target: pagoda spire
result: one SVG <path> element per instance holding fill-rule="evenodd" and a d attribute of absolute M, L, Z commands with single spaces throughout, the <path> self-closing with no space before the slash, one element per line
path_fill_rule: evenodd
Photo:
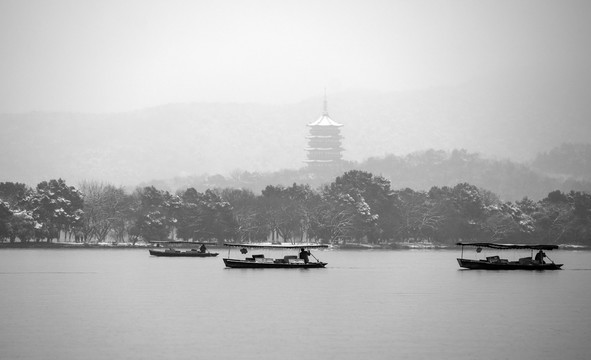
<path fill-rule="evenodd" d="M 327 88 L 324 88 L 324 109 L 323 114 L 324 116 L 328 116 L 327 98 L 326 89 Z"/>

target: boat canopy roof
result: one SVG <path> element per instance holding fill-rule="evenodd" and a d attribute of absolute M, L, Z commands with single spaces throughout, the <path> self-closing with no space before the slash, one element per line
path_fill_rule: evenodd
<path fill-rule="evenodd" d="M 225 246 L 233 247 L 252 248 L 258 248 L 281 249 L 290 249 L 313 248 L 327 248 L 329 245 L 319 244 L 297 244 L 293 245 L 265 244 L 253 244 L 231 243 L 224 243 Z"/>
<path fill-rule="evenodd" d="M 459 242 L 455 245 L 463 246 L 484 247 L 502 250 L 515 249 L 524 249 L 545 250 L 549 250 L 558 249 L 558 245 L 533 244 L 507 244 L 491 243 L 481 242 L 465 243 Z"/>

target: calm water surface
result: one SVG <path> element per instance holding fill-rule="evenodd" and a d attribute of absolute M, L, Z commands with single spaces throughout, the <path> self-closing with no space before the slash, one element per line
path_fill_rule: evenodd
<path fill-rule="evenodd" d="M 543 272 L 460 270 L 455 259 L 460 250 L 355 251 L 315 251 L 314 255 L 330 264 L 326 269 L 294 270 L 272 269 L 225 269 L 221 258 L 228 253 L 222 249 L 218 258 L 152 258 L 145 249 L 65 250 L 46 250 L 2 249 L 0 253 L 0 359 L 301 359 L 543 359 L 589 359 L 591 352 L 591 251 L 555 251 L 547 253 L 556 261 L 565 263 L 564 270 Z"/>

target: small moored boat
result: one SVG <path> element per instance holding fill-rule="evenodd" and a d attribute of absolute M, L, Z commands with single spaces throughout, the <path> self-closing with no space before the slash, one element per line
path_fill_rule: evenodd
<path fill-rule="evenodd" d="M 231 268 L 288 268 L 292 269 L 301 268 L 323 268 L 328 264 L 325 262 L 321 262 L 312 255 L 309 249 L 314 248 L 325 248 L 329 246 L 325 245 L 272 245 L 250 244 L 234 244 L 226 243 L 225 246 L 228 246 L 228 257 L 223 259 L 225 266 Z M 299 251 L 298 255 L 286 255 L 281 258 L 273 258 L 267 257 L 263 254 L 254 254 L 247 257 L 248 249 L 265 249 L 284 250 Z M 245 259 L 230 258 L 231 248 L 240 248 L 240 253 L 245 255 Z M 317 261 L 310 261 L 309 256 L 311 256 Z"/>
<path fill-rule="evenodd" d="M 193 249 L 187 250 L 178 250 L 171 248 L 163 250 L 154 250 L 150 249 L 149 251 L 150 255 L 162 257 L 213 257 L 218 256 L 218 253 L 212 253 L 206 250 Z"/>
<path fill-rule="evenodd" d="M 462 252 L 461 257 L 457 259 L 460 267 L 468 269 L 497 270 L 558 270 L 564 265 L 555 263 L 543 252 L 558 249 L 558 245 L 528 244 L 509 244 L 487 243 L 465 243 L 459 242 L 456 244 L 462 247 Z M 530 257 L 522 257 L 517 260 L 511 261 L 504 259 L 497 255 L 492 256 L 488 256 L 484 259 L 464 259 L 464 246 L 475 247 L 477 254 L 481 252 L 483 248 L 487 248 L 499 250 L 531 250 Z M 536 249 L 538 251 L 534 257 L 533 253 Z M 548 263 L 543 259 L 547 258 L 550 262 Z"/>

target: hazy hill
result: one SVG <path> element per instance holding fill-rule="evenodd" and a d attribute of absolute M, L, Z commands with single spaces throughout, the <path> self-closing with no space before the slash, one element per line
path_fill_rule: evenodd
<path fill-rule="evenodd" d="M 504 201 L 515 201 L 527 197 L 536 201 L 545 198 L 551 191 L 558 190 L 565 192 L 573 190 L 591 193 L 591 179 L 578 179 L 570 175 L 565 175 L 560 178 L 533 170 L 529 166 L 506 160 L 487 159 L 475 153 L 470 153 L 464 150 L 456 150 L 449 152 L 438 150 L 428 150 L 401 156 L 389 155 L 371 158 L 359 163 L 346 163 L 339 169 L 324 173 L 312 172 L 308 169 L 288 170 L 264 173 L 241 172 L 237 171 L 229 176 L 209 175 L 178 177 L 151 181 L 140 184 L 143 186 L 155 186 L 156 188 L 174 192 L 192 187 L 200 191 L 213 188 L 245 188 L 259 194 L 267 185 L 282 185 L 288 187 L 294 183 L 307 184 L 316 189 L 333 181 L 338 176 L 349 170 L 360 170 L 384 177 L 390 181 L 392 189 L 410 188 L 419 191 L 427 191 L 434 186 L 453 186 L 465 182 L 493 192 Z"/>
<path fill-rule="evenodd" d="M 206 174 L 229 174 L 236 169 L 254 172 L 269 172 L 281 169 L 299 169 L 304 165 L 307 129 L 305 125 L 321 115 L 323 101 L 321 96 L 290 105 L 232 104 L 173 104 L 124 113 L 104 114 L 48 113 L 0 114 L 0 181 L 18 181 L 33 185 L 43 180 L 61 177 L 73 185 L 85 178 L 132 186 L 150 180 Z M 401 156 L 417 151 L 429 149 L 464 149 L 491 158 L 525 161 L 564 142 L 587 142 L 591 134 L 591 107 L 589 83 L 571 79 L 518 79 L 501 77 L 455 87 L 400 93 L 379 93 L 364 91 L 329 95 L 329 114 L 343 125 L 345 159 L 360 162 L 372 157 L 394 154 Z"/>
<path fill-rule="evenodd" d="M 549 151 L 538 154 L 532 163 L 532 167 L 538 171 L 561 178 L 568 177 L 572 177 L 576 179 L 591 179 L 591 144 L 577 144 L 565 143 L 558 147 L 554 148 Z"/>
<path fill-rule="evenodd" d="M 453 186 L 459 183 L 466 182 L 493 192 L 505 201 L 515 201 L 527 196 L 531 199 L 541 200 L 554 190 L 569 192 L 570 190 L 591 192 L 591 178 L 584 179 L 578 178 L 565 174 L 561 179 L 542 172 L 534 170 L 529 166 L 508 160 L 487 159 L 477 154 L 461 150 L 455 150 L 451 152 L 429 150 L 398 157 L 393 155 L 371 159 L 358 165 L 360 169 L 381 175 L 390 180 L 394 189 L 407 187 L 418 190 L 428 190 L 433 186 Z"/>

